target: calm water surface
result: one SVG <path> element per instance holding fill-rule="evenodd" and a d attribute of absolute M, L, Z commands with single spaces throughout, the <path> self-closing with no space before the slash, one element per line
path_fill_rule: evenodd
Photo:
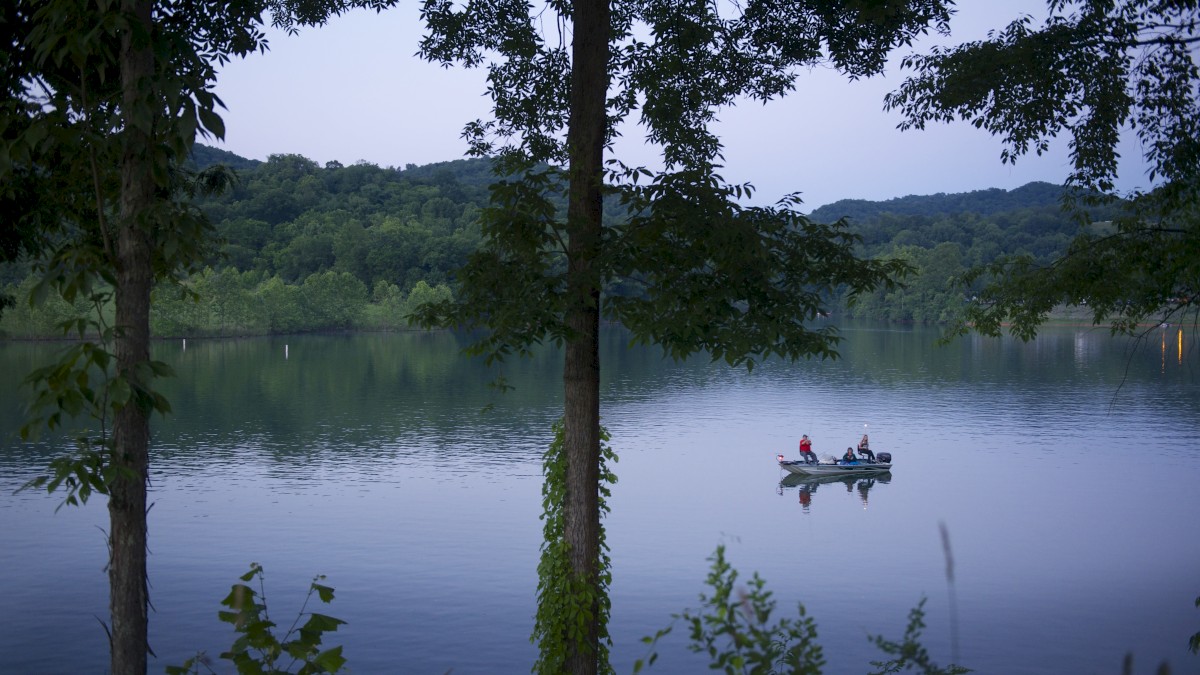
<path fill-rule="evenodd" d="M 638 639 L 670 624 L 672 613 L 697 606 L 710 556 L 719 543 L 745 579 L 759 572 L 788 617 L 801 602 L 817 622 L 830 673 L 865 673 L 880 656 L 867 636 L 901 637 L 909 610 L 926 597 L 926 644 L 939 664 L 956 660 L 980 673 L 1118 673 L 1128 651 L 1140 674 L 1168 660 L 1176 673 L 1200 673 L 1200 658 L 1186 652 L 1187 637 L 1200 628 L 1200 536 L 1200 381 L 1193 337 L 1162 329 L 1138 346 L 1089 329 L 1052 329 L 1031 344 L 975 338 L 936 348 L 935 331 L 846 326 L 840 362 L 766 363 L 749 373 L 698 360 L 676 365 L 652 349 L 626 349 L 620 330 L 605 334 L 602 414 L 620 458 L 607 526 L 613 565 L 613 665 L 624 674 L 646 650 Z M 560 407 L 560 357 L 552 351 L 505 367 L 514 392 L 498 397 L 486 385 L 494 374 L 458 354 L 466 338 L 449 334 L 401 334 L 160 343 L 155 354 L 179 374 L 165 386 L 176 413 L 154 425 L 151 527 L 152 673 L 204 649 L 215 657 L 233 638 L 215 616 L 229 585 L 255 561 L 265 565 L 268 602 L 278 623 L 289 623 L 313 574 L 324 574 L 338 594 L 328 613 L 350 622 L 329 641 L 344 646 L 352 673 L 526 673 L 536 656 L 530 643 L 540 536 L 540 456 Z M 55 511 L 59 497 L 14 490 L 41 470 L 59 448 L 18 443 L 22 375 L 53 352 L 52 345 L 0 344 L 0 523 L 5 625 L 0 634 L 0 673 L 104 673 L 107 641 L 97 619 L 107 616 L 103 503 Z M 874 448 L 893 452 L 896 469 L 881 480 L 811 484 L 782 481 L 774 455 L 795 456 L 800 433 L 813 437 L 818 454 L 838 454 L 867 428 Z M 652 674 L 704 671 L 680 627 L 662 643 Z M 949 585 L 939 523 L 949 531 L 955 582 Z"/>

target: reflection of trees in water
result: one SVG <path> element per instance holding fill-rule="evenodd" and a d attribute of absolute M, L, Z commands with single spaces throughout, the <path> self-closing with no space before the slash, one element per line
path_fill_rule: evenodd
<path fill-rule="evenodd" d="M 512 357 L 495 372 L 461 352 L 473 337 L 461 332 L 409 332 L 278 336 L 242 339 L 166 340 L 153 343 L 153 357 L 172 365 L 177 375 L 155 383 L 172 404 L 173 414 L 151 419 L 155 460 L 261 457 L 282 465 L 316 461 L 331 454 L 384 461 L 411 455 L 537 462 L 549 439 L 550 424 L 561 414 L 561 355 L 552 344 L 536 350 L 531 358 Z M 883 398 L 902 397 L 915 385 L 934 403 L 954 403 L 960 396 L 1024 419 L 1042 420 L 1046 409 L 1109 407 L 1116 392 L 1131 415 L 1163 415 L 1162 397 L 1169 396 L 1170 417 L 1190 420 L 1200 413 L 1200 398 L 1191 395 L 1195 378 L 1187 335 L 1177 327 L 1158 329 L 1131 354 L 1129 339 L 1110 339 L 1105 331 L 1046 328 L 1032 344 L 973 336 L 939 348 L 936 327 L 896 326 L 850 321 L 841 324 L 840 361 L 765 362 L 751 372 L 712 366 L 704 357 L 673 363 L 656 347 L 628 348 L 628 333 L 615 326 L 602 331 L 603 389 L 611 412 L 623 405 L 697 400 L 760 385 L 771 395 L 791 396 L 811 407 L 809 422 L 838 411 L 823 406 L 850 391 L 885 417 L 890 410 Z M 64 425 L 65 434 L 46 434 L 40 443 L 15 443 L 27 391 L 19 385 L 25 374 L 52 359 L 64 343 L 0 342 L 0 432 L 8 443 L 0 467 L 42 465 L 71 448 L 70 436 L 81 427 L 97 428 L 86 419 Z M 502 396 L 486 385 L 499 373 L 515 388 Z M 822 398 L 802 398 L 817 391 Z"/>
<path fill-rule="evenodd" d="M 234 461 L 251 455 L 286 465 L 316 461 L 333 451 L 367 458 L 433 450 L 442 453 L 465 450 L 477 457 L 514 454 L 536 461 L 549 440 L 550 424 L 561 412 L 555 391 L 545 383 L 560 380 L 561 362 L 549 349 L 529 359 L 516 358 L 497 371 L 486 370 L 481 360 L 463 356 L 464 335 L 450 332 L 410 332 L 377 334 L 281 336 L 240 339 L 192 339 L 155 342 L 153 357 L 169 364 L 177 375 L 155 382 L 172 406 L 172 415 L 152 418 L 155 461 L 222 456 Z M 51 357 L 56 345 L 36 344 L 0 350 L 0 372 L 24 373 Z M 68 449 L 69 442 L 49 433 L 42 444 L 20 444 L 23 465 L 41 465 Z M 2 412 L 0 430 L 18 429 L 22 421 L 15 399 L 22 393 L 15 386 L 0 397 Z M 513 389 L 502 396 L 487 384 L 499 373 Z M 86 419 L 63 427 L 96 426 Z"/>
<path fill-rule="evenodd" d="M 813 477 L 790 474 L 780 481 L 777 493 L 781 495 L 788 489 L 795 487 L 798 493 L 798 500 L 804 512 L 808 513 L 818 489 L 823 485 L 839 483 L 845 487 L 847 494 L 854 495 L 855 493 L 865 509 L 869 504 L 870 491 L 878 484 L 889 484 L 892 475 L 888 472 L 869 476 L 829 476 Z"/>
<path fill-rule="evenodd" d="M 918 382 L 956 383 L 966 381 L 986 381 L 1017 386 L 1023 383 L 1046 381 L 1081 380 L 1107 386 L 1115 382 L 1161 386 L 1161 371 L 1165 369 L 1174 377 L 1186 382 L 1194 381 L 1188 358 L 1188 338 L 1178 335 L 1178 326 L 1165 338 L 1152 332 L 1144 339 L 1111 336 L 1107 330 L 1098 330 L 1089 325 L 1069 326 L 1044 326 L 1030 344 L 1011 338 L 990 338 L 973 334 L 954 341 L 955 352 L 935 351 L 932 347 L 941 336 L 936 326 L 886 324 L 866 321 L 843 320 L 837 323 L 844 340 L 838 348 L 847 367 L 838 373 L 853 382 L 863 378 L 880 385 L 895 385 Z M 1045 391 L 1026 388 L 1026 393 L 1045 396 Z M 1164 349 L 1171 352 L 1163 365 Z"/>
<path fill-rule="evenodd" d="M 284 466 L 320 461 L 334 454 L 364 463 L 420 455 L 445 457 L 447 461 L 538 462 L 550 438 L 551 425 L 561 414 L 561 352 L 551 344 L 526 357 L 513 356 L 493 370 L 462 352 L 473 336 L 464 333 L 411 331 L 392 333 L 323 334 L 217 339 L 164 340 L 153 343 L 153 357 L 169 364 L 177 375 L 155 383 L 171 403 L 173 413 L 152 419 L 154 462 L 216 458 L 236 462 L 254 457 Z M 603 384 L 614 402 L 654 400 L 674 378 L 676 389 L 726 386 L 727 369 L 710 368 L 704 358 L 677 365 L 655 348 L 627 349 L 628 334 L 617 328 L 604 331 L 603 359 L 614 365 Z M 0 431 L 14 435 L 22 423 L 20 377 L 51 359 L 63 346 L 53 343 L 0 343 L 0 372 L 8 376 L 0 390 Z M 71 447 L 70 434 L 47 434 L 40 443 L 18 443 L 0 459 L 0 465 L 42 466 Z M 488 384 L 499 376 L 510 389 L 502 394 Z M 96 423 L 80 420 L 63 426 L 70 432 Z"/>

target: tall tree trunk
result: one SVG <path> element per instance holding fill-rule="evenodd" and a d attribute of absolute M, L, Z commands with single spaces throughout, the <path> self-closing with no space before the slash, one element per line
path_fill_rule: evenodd
<path fill-rule="evenodd" d="M 140 24 L 123 34 L 120 54 L 123 117 L 119 232 L 117 238 L 115 357 L 117 370 L 135 387 L 148 384 L 139 381 L 139 373 L 149 358 L 149 310 L 152 279 L 151 244 L 145 219 L 150 215 L 155 197 L 152 128 L 154 97 L 149 93 L 155 66 L 149 38 L 152 28 L 153 0 L 124 0 L 121 10 Z M 110 549 L 109 567 L 111 627 L 111 670 L 114 675 L 141 675 L 146 672 L 148 647 L 147 532 L 147 492 L 149 437 L 149 409 L 133 398 L 115 414 L 113 428 L 113 463 L 118 470 L 109 491 Z"/>
<path fill-rule="evenodd" d="M 566 493 L 563 508 L 565 541 L 569 544 L 572 573 L 595 589 L 600 582 L 598 569 L 600 528 L 599 495 L 600 432 L 599 427 L 599 373 L 598 340 L 601 280 L 596 262 L 601 246 L 603 153 L 607 118 L 606 101 L 608 85 L 609 15 L 607 0 L 578 0 L 574 5 L 573 69 L 568 135 L 569 163 L 568 228 L 568 290 L 571 304 L 566 319 L 572 334 L 566 346 L 564 373 L 564 438 L 566 458 Z M 597 672 L 598 639 L 601 634 L 599 596 L 596 592 L 586 643 L 576 642 L 570 645 L 566 663 L 570 673 L 589 675 Z"/>

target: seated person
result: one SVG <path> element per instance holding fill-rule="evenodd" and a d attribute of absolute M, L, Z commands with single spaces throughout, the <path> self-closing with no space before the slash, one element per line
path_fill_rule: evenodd
<path fill-rule="evenodd" d="M 848 447 L 846 453 L 843 455 L 842 460 L 844 462 L 852 462 L 857 461 L 857 457 L 854 453 L 854 448 Z"/>
<path fill-rule="evenodd" d="M 874 462 L 875 458 L 874 454 L 869 448 L 869 443 L 867 435 L 864 435 L 858 446 L 858 454 L 867 458 L 868 461 Z"/>

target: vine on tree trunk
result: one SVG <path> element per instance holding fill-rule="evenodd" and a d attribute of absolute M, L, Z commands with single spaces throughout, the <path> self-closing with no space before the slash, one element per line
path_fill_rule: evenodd
<path fill-rule="evenodd" d="M 566 462 L 563 421 L 554 423 L 554 438 L 543 457 L 543 541 L 538 569 L 538 607 L 531 641 L 539 645 L 539 656 L 532 670 L 536 673 L 555 674 L 564 672 L 571 645 L 578 645 L 586 640 L 590 626 L 599 624 L 600 631 L 596 655 L 597 673 L 614 673 L 608 661 L 611 641 L 607 628 L 611 604 L 607 593 L 611 580 L 611 562 L 602 524 L 599 530 L 598 558 L 595 562 L 596 580 L 579 578 L 572 570 L 569 547 L 564 535 L 563 506 L 566 499 Z M 600 426 L 600 475 L 598 500 L 601 517 L 610 511 L 605 501 L 611 494 L 609 487 L 618 480 L 608 465 L 619 461 L 607 443 L 610 438 L 608 430 Z M 593 608 L 600 612 L 600 617 L 592 616 Z"/>

